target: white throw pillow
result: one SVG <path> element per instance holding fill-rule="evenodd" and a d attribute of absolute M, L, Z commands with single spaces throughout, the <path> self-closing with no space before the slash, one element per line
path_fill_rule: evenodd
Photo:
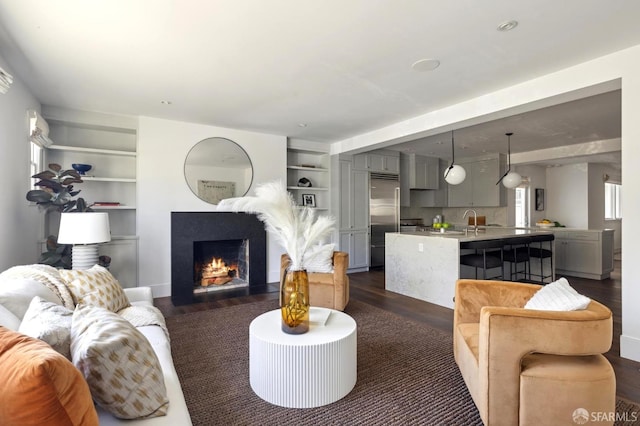
<path fill-rule="evenodd" d="M 303 268 L 307 270 L 307 272 L 332 273 L 333 271 L 333 256 L 335 244 L 327 244 L 323 245 L 319 244 L 311 247 L 307 250 L 303 258 Z"/>
<path fill-rule="evenodd" d="M 38 296 L 50 302 L 60 304 L 61 302 L 57 295 L 44 285 L 38 281 L 31 279 L 4 279 L 0 281 L 0 304 L 2 305 L 20 319 L 22 319 L 31 302 L 34 297 Z"/>
<path fill-rule="evenodd" d="M 586 309 L 589 304 L 591 299 L 579 293 L 569 285 L 568 281 L 564 277 L 558 280 L 548 284 L 536 292 L 530 300 L 525 304 L 524 309 L 530 309 L 552 311 L 565 311 L 582 310 Z"/>
<path fill-rule="evenodd" d="M 32 299 L 19 327 L 18 331 L 23 334 L 39 339 L 47 343 L 55 350 L 71 361 L 70 344 L 70 339 L 73 311 L 61 305 L 47 301 L 37 296 Z"/>
<path fill-rule="evenodd" d="M 169 403 L 162 370 L 158 359 L 151 345 L 144 335 L 130 323 L 119 315 L 101 307 L 79 304 L 73 314 L 71 337 L 71 351 L 73 364 L 82 372 L 89 385 L 92 396 L 97 403 L 118 418 L 127 419 L 148 418 L 166 415 Z"/>
<path fill-rule="evenodd" d="M 19 327 L 20 323 L 20 319 L 16 316 L 10 311 L 2 305 L 0 303 L 0 325 L 9 329 L 13 331 L 17 331 Z"/>

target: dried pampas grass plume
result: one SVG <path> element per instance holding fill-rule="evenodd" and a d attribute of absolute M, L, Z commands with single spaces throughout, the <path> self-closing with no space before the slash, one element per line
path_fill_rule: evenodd
<path fill-rule="evenodd" d="M 268 231 L 274 234 L 285 249 L 291 260 L 290 270 L 302 270 L 304 253 L 312 246 L 321 242 L 333 229 L 334 219 L 326 216 L 316 217 L 316 211 L 311 208 L 298 206 L 281 181 L 274 181 L 257 186 L 255 197 L 249 196 L 222 200 L 218 205 L 218 210 L 250 212 L 257 214 L 258 219 L 265 223 Z"/>

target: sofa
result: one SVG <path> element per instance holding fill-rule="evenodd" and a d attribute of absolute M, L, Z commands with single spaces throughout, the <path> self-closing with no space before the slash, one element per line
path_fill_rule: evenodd
<path fill-rule="evenodd" d="M 122 288 L 114 277 L 104 268 L 96 266 L 86 271 L 59 270 L 45 265 L 23 265 L 10 268 L 0 274 L 0 387 L 13 381 L 19 384 L 29 380 L 29 366 L 9 373 L 10 366 L 33 363 L 36 358 L 47 375 L 64 371 L 63 383 L 54 389 L 55 397 L 33 407 L 10 410 L 10 406 L 19 406 L 19 399 L 36 399 L 50 391 L 43 386 L 30 390 L 16 385 L 0 390 L 0 424 L 44 424 L 41 419 L 56 419 L 45 424 L 73 425 L 78 424 L 171 426 L 191 424 L 191 419 L 171 355 L 170 341 L 162 315 L 153 305 L 151 289 L 147 287 Z M 133 379 L 125 383 L 121 394 L 116 394 L 122 386 L 118 374 L 127 367 Z M 69 332 L 50 318 L 61 319 L 63 324 L 71 324 Z M 90 405 L 79 415 L 75 412 L 87 399 Z M 151 390 L 137 387 L 136 381 L 147 383 Z M 125 330 L 124 337 L 118 341 L 118 326 Z M 55 413 L 42 412 L 49 402 Z M 75 405 L 70 408 L 66 400 L 73 400 Z M 134 359 L 141 364 L 126 364 Z M 19 377 L 3 377 L 4 374 L 13 374 Z M 42 331 L 53 323 L 52 330 Z M 46 317 L 56 311 L 57 317 Z M 106 306 L 100 305 L 100 300 L 105 300 Z M 140 416 L 136 418 L 136 410 L 140 410 Z M 12 392 L 18 392 L 17 397 L 12 397 Z M 97 383 L 101 378 L 107 383 Z"/>
<path fill-rule="evenodd" d="M 515 282 L 463 279 L 456 281 L 453 340 L 454 358 L 485 425 L 549 425 L 572 424 L 614 424 L 610 414 L 615 412 L 616 384 L 614 370 L 603 354 L 610 349 L 612 342 L 612 313 L 607 307 L 574 291 L 564 278 L 544 286 Z M 607 413 L 608 416 L 592 422 L 587 413 Z"/>

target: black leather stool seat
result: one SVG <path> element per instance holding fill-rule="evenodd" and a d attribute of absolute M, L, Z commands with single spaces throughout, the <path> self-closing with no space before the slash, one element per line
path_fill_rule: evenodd
<path fill-rule="evenodd" d="M 495 279 L 504 277 L 504 266 L 502 255 L 502 248 L 504 245 L 504 239 L 495 239 L 491 240 L 475 241 L 460 242 L 460 249 L 473 249 L 476 253 L 460 255 L 460 264 L 475 268 L 475 278 L 478 279 L 478 269 L 482 269 L 483 273 L 483 279 Z M 487 270 L 500 267 L 501 271 L 499 275 L 487 277 Z"/>

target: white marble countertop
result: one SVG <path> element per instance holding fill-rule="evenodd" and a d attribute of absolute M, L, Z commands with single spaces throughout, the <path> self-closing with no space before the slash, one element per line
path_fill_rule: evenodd
<path fill-rule="evenodd" d="M 523 229 L 525 228 L 515 228 L 490 227 L 479 229 L 477 235 L 470 229 L 465 235 L 465 231 L 461 231 L 457 230 L 445 232 L 427 231 L 405 232 L 399 234 L 405 236 L 436 238 L 456 239 L 460 241 L 480 241 L 484 240 L 508 238 L 531 235 L 543 235 L 553 233 L 547 229 L 533 228 Z"/>

